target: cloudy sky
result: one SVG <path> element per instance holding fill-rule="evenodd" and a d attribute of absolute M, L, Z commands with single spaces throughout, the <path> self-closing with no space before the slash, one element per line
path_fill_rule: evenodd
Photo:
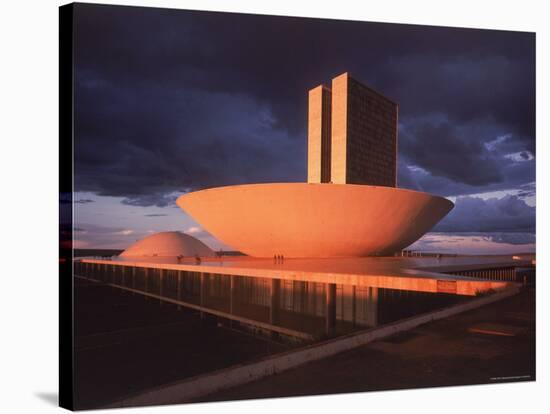
<path fill-rule="evenodd" d="M 307 91 L 345 71 L 399 103 L 399 186 L 443 195 L 456 203 L 455 209 L 412 248 L 429 251 L 476 253 L 533 252 L 535 244 L 535 35 L 527 33 L 355 22 L 78 4 L 75 9 L 75 220 L 77 247 L 122 248 L 152 232 L 174 229 L 192 233 L 214 248 L 230 248 L 217 241 L 175 205 L 175 198 L 187 191 L 228 184 L 306 181 L 307 150 Z"/>

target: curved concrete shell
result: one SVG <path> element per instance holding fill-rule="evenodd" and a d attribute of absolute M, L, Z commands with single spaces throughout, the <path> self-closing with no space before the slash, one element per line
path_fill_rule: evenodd
<path fill-rule="evenodd" d="M 276 253 L 288 257 L 336 257 L 382 255 L 401 250 L 415 241 L 428 231 L 455 206 L 447 199 L 420 192 L 396 188 L 361 185 L 340 184 L 276 183 L 241 185 L 215 188 L 193 192 L 179 197 L 176 203 L 197 221 L 209 232 L 228 245 L 251 256 L 260 257 L 273 257 Z"/>
<path fill-rule="evenodd" d="M 213 251 L 201 241 L 191 236 L 181 232 L 174 231 L 156 233 L 146 237 L 138 241 L 133 244 L 120 254 L 120 258 L 153 257 L 175 257 L 180 256 L 188 257 L 197 255 L 203 257 L 208 257 L 215 256 Z"/>

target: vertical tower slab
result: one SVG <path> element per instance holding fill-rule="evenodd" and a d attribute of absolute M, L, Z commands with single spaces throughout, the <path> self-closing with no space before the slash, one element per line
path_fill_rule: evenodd
<path fill-rule="evenodd" d="M 331 91 L 326 87 L 321 85 L 309 91 L 308 108 L 308 182 L 313 183 L 327 183 L 331 181 Z"/>
<path fill-rule="evenodd" d="M 330 90 L 322 85 L 309 91 L 308 146 L 308 182 L 317 183 L 331 182 L 341 184 L 358 184 L 397 187 L 397 131 L 398 105 L 382 95 L 352 78 L 347 72 L 332 79 L 332 86 Z"/>

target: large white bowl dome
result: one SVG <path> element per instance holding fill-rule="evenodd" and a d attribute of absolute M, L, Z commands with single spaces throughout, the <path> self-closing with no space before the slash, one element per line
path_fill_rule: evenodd
<path fill-rule="evenodd" d="M 169 231 L 156 233 L 134 243 L 119 255 L 124 258 L 145 257 L 163 257 L 192 256 L 211 257 L 216 255 L 209 247 L 199 240 L 194 237 L 178 231 Z"/>
<path fill-rule="evenodd" d="M 343 184 L 275 183 L 220 187 L 193 192 L 179 197 L 176 203 L 197 221 L 209 232 L 226 244 L 249 255 L 259 257 L 273 257 L 276 253 L 288 257 L 335 257 L 381 255 L 393 253 L 411 244 L 428 231 L 453 208 L 453 203 L 446 199 L 421 192 L 389 187 Z"/>

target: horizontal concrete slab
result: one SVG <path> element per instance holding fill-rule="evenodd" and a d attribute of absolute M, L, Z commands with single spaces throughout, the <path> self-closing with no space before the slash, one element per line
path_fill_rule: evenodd
<path fill-rule="evenodd" d="M 406 274 L 399 265 L 393 264 L 388 268 L 372 262 L 373 266 L 369 269 L 364 269 L 359 273 L 343 273 L 343 270 L 355 271 L 360 264 L 369 264 L 369 262 L 339 262 L 341 270 L 337 273 L 318 271 L 315 265 L 313 269 L 296 267 L 276 267 L 266 266 L 265 261 L 251 262 L 256 263 L 256 267 L 238 266 L 234 264 L 230 266 L 210 265 L 206 264 L 198 265 L 140 261 L 127 261 L 92 259 L 82 259 L 80 263 L 92 263 L 105 265 L 178 270 L 183 271 L 211 273 L 221 275 L 245 276 L 259 278 L 265 278 L 339 284 L 366 287 L 370 287 L 435 293 L 439 292 L 440 280 L 447 280 L 456 281 L 456 289 L 454 293 L 461 295 L 476 295 L 479 291 L 498 290 L 511 286 L 511 282 L 501 281 L 491 281 L 431 272 L 411 270 Z M 396 260 L 400 258 L 390 258 Z M 321 259 L 321 264 L 325 262 Z"/>

